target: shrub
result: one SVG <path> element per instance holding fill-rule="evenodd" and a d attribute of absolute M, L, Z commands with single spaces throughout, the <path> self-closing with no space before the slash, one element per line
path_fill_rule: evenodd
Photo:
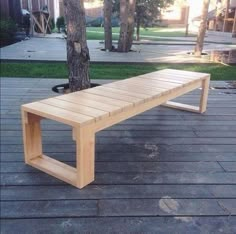
<path fill-rule="evenodd" d="M 54 19 L 52 18 L 50 18 L 49 23 L 49 24 L 51 28 L 52 31 L 55 27 Z"/>
<path fill-rule="evenodd" d="M 56 22 L 56 26 L 58 30 L 59 33 L 60 31 L 60 29 L 65 27 L 65 20 L 63 16 L 59 16 L 61 17 L 58 17 Z"/>
<path fill-rule="evenodd" d="M 17 30 L 17 28 L 16 24 L 13 20 L 9 19 L 0 19 L 0 42 L 1 46 L 9 43 L 14 40 L 14 36 Z"/>

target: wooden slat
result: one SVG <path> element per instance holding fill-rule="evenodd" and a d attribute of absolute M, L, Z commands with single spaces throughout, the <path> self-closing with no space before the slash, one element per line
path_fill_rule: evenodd
<path fill-rule="evenodd" d="M 169 101 L 165 102 L 167 103 L 161 104 L 164 106 L 173 108 L 182 110 L 194 112 L 199 113 L 200 109 L 199 111 L 199 107 L 185 104 L 175 102 Z"/>
<path fill-rule="evenodd" d="M 169 100 L 173 99 L 177 97 L 193 90 L 201 86 L 201 82 L 199 79 L 199 81 L 189 85 L 190 86 L 182 87 L 163 96 L 156 97 L 154 98 L 150 101 L 142 104 L 136 107 L 131 108 L 125 112 L 120 113 L 104 121 L 105 120 L 100 121 L 95 124 L 95 127 L 96 131 L 99 131 L 110 126 L 127 119 L 138 114 L 150 109 L 154 107 L 162 104 Z"/>
<path fill-rule="evenodd" d="M 177 83 L 173 83 L 167 80 L 163 81 L 161 80 L 157 80 L 146 78 L 136 78 L 132 81 L 136 82 L 140 82 L 138 83 L 146 85 L 159 88 L 160 87 L 167 88 L 171 88 L 180 87 L 184 85 L 184 84 Z M 187 83 L 189 82 L 185 82 L 185 84 Z"/>
<path fill-rule="evenodd" d="M 192 75 L 189 79 L 189 75 L 171 73 L 167 72 L 163 73 L 161 72 L 157 72 L 154 74 L 149 74 L 151 75 L 146 74 L 141 76 L 142 77 L 157 78 L 155 77 L 164 77 L 162 76 L 169 78 L 173 78 L 181 80 L 188 82 L 190 82 L 192 80 L 198 80 L 200 76 L 192 77 Z"/>
<path fill-rule="evenodd" d="M 178 84 L 168 83 L 169 84 L 159 81 L 158 83 L 150 79 L 151 80 L 146 81 L 145 79 L 139 78 L 140 79 L 136 78 L 133 80 L 131 80 L 126 83 L 126 84 L 133 85 L 137 85 L 143 87 L 141 88 L 151 89 L 149 88 L 156 90 L 154 89 L 169 90 L 178 86 Z"/>
<path fill-rule="evenodd" d="M 40 116 L 58 121 L 69 125 L 74 126 L 79 124 L 82 125 L 93 122 L 95 121 L 93 117 L 86 116 L 78 113 L 73 112 L 56 107 L 39 102 L 33 102 L 35 103 L 26 104 L 22 106 L 23 110 Z"/>
<path fill-rule="evenodd" d="M 162 95 L 166 92 L 169 92 L 165 90 L 159 90 L 152 87 L 149 87 L 147 88 L 140 85 L 123 84 L 121 83 L 112 83 L 107 85 L 108 87 L 115 88 L 121 90 L 135 92 L 142 94 L 149 95 L 151 99 L 152 98 L 157 97 Z"/>
<path fill-rule="evenodd" d="M 111 90 L 101 87 L 96 87 L 98 88 L 89 89 L 82 91 L 84 92 L 98 95 L 111 98 L 113 99 L 120 100 L 131 103 L 136 104 L 144 102 L 143 98 L 139 98 L 131 96 L 128 96 L 124 94 L 120 94 L 115 92 L 111 92 Z"/>
<path fill-rule="evenodd" d="M 167 73 L 160 73 L 160 75 L 164 74 L 164 75 L 168 76 L 167 75 L 171 77 L 178 78 L 183 80 L 187 80 L 191 81 L 192 80 L 197 80 L 201 78 L 198 76 L 195 77 L 195 78 L 190 75 L 184 74 L 177 74 L 171 73 L 165 72 Z"/>
<path fill-rule="evenodd" d="M 110 92 L 112 92 L 117 93 L 122 95 L 123 94 L 129 96 L 140 98 L 142 99 L 143 98 L 145 99 L 150 97 L 150 95 L 143 94 L 135 92 L 129 91 L 125 91 L 110 87 L 106 85 L 101 86 L 102 89 L 110 90 Z"/>
<path fill-rule="evenodd" d="M 156 80 L 164 81 L 168 81 L 172 83 L 178 83 L 183 84 L 184 82 L 184 84 L 189 82 L 193 82 L 198 79 L 197 78 L 193 80 L 189 80 L 188 78 L 178 77 L 162 74 L 157 74 L 154 76 L 140 76 L 139 78 L 147 79 Z"/>
<path fill-rule="evenodd" d="M 111 98 L 110 97 L 106 97 L 96 94 L 89 93 L 83 91 L 77 92 L 76 92 L 70 95 L 79 98 L 81 97 L 86 99 L 103 103 L 120 107 L 121 109 L 125 109 L 125 108 L 133 106 L 133 103 L 128 102 Z"/>
<path fill-rule="evenodd" d="M 122 111 L 122 108 L 118 106 L 104 103 L 98 101 L 90 100 L 85 98 L 73 96 L 68 94 L 68 95 L 57 96 L 57 99 L 59 99 L 63 100 L 77 104 L 78 102 L 82 105 L 96 109 L 104 111 L 109 112 L 110 116 L 112 113 L 116 113 Z"/>
<path fill-rule="evenodd" d="M 135 87 L 136 86 L 140 87 L 141 85 L 142 89 L 148 89 L 149 91 L 150 87 L 155 90 L 164 90 L 164 91 L 169 89 L 171 87 L 161 85 L 159 86 L 155 85 L 155 86 L 149 84 L 150 81 L 146 83 L 143 83 L 141 79 L 142 78 L 137 77 L 133 77 L 135 78 L 132 78 L 116 82 L 115 82 L 111 84 L 126 85 L 131 85 Z"/>
<path fill-rule="evenodd" d="M 203 79 L 209 76 L 209 74 L 205 73 L 198 72 L 186 71 L 171 69 L 165 69 L 158 71 L 158 73 L 163 74 L 169 74 L 175 76 L 181 76 L 186 77 L 190 79 L 197 79 L 195 78 Z"/>
<path fill-rule="evenodd" d="M 59 99 L 57 98 L 51 98 L 40 101 L 43 103 L 68 110 L 74 112 L 80 113 L 86 115 L 86 116 L 95 117 L 96 120 L 104 118 L 108 116 L 109 116 L 109 112 L 107 112 L 93 108 L 81 105 L 79 103 L 77 104 Z"/>

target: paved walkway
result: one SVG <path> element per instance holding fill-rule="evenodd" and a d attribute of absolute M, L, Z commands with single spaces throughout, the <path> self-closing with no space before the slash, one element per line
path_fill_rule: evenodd
<path fill-rule="evenodd" d="M 202 58 L 196 58 L 192 56 L 186 53 L 194 50 L 194 42 L 185 42 L 173 41 L 170 45 L 165 42 L 155 42 L 158 44 L 136 44 L 131 48 L 136 52 L 124 53 L 110 52 L 100 51 L 103 47 L 99 40 L 90 40 L 88 44 L 90 52 L 91 62 L 103 62 L 148 63 L 202 63 L 209 62 L 209 55 Z M 30 40 L 24 41 L 2 48 L 1 49 L 1 60 L 6 60 L 38 61 L 66 61 L 66 40 L 62 38 L 55 38 L 31 38 Z M 236 49 L 236 45 L 214 44 L 206 43 L 204 49 L 208 53 L 213 50 L 223 50 Z"/>

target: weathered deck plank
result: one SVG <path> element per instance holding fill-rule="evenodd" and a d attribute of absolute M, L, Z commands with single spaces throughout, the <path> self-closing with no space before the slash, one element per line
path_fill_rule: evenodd
<path fill-rule="evenodd" d="M 1 233 L 74 233 L 78 232 L 95 233 L 125 233 L 236 233 L 236 99 L 235 90 L 210 90 L 208 106 L 208 111 L 202 115 L 160 107 L 153 109 L 105 130 L 96 135 L 96 179 L 92 184 L 81 190 L 75 188 L 24 164 L 23 159 L 23 154 L 20 111 L 20 104 L 56 95 L 51 92 L 51 86 L 62 81 L 39 79 L 3 79 L 1 98 L 1 207 Z M 75 164 L 75 150 L 74 145 L 69 127 L 50 121 L 45 121 L 42 126 L 43 130 L 44 151 L 49 155 L 69 164 Z M 177 100 L 189 104 L 197 104 L 197 96 L 201 90 L 197 90 Z"/>

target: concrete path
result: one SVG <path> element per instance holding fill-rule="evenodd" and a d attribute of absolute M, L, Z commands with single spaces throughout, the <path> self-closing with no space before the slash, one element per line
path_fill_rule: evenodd
<path fill-rule="evenodd" d="M 136 52 L 124 53 L 110 52 L 100 51 L 103 47 L 99 40 L 90 40 L 88 44 L 90 52 L 91 62 L 109 62 L 142 63 L 202 63 L 209 62 L 209 55 L 202 58 L 196 58 L 190 55 L 186 53 L 194 50 L 194 44 L 188 43 L 177 44 L 173 42 L 172 45 L 162 44 L 159 41 L 158 44 L 136 44 L 131 48 Z M 1 60 L 6 60 L 38 61 L 66 61 L 66 40 L 61 38 L 31 38 L 30 40 L 24 41 L 2 48 L 1 49 Z M 204 48 L 206 52 L 210 53 L 213 50 L 222 50 L 236 49 L 236 45 L 214 44 L 206 43 Z"/>

